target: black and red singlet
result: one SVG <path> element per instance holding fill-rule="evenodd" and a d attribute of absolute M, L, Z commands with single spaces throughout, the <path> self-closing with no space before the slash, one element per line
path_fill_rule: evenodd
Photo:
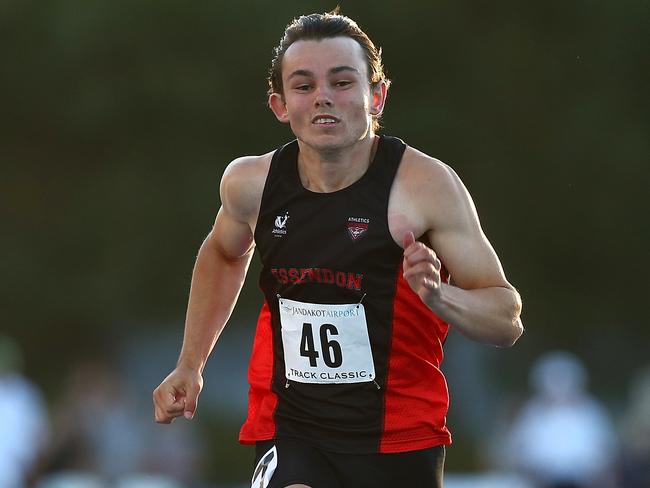
<path fill-rule="evenodd" d="M 440 367 L 448 325 L 430 311 L 402 278 L 403 249 L 394 242 L 388 228 L 387 213 L 390 189 L 406 147 L 400 139 L 382 135 L 372 164 L 360 179 L 344 189 L 330 193 L 313 193 L 302 186 L 297 169 L 298 144 L 295 140 L 274 152 L 263 194 L 254 238 L 263 266 L 259 283 L 266 299 L 259 316 L 249 369 L 249 415 L 241 430 L 239 442 L 248 443 L 282 437 L 299 438 L 320 448 L 343 453 L 390 453 L 416 450 L 452 442 L 446 423 L 449 393 Z"/>

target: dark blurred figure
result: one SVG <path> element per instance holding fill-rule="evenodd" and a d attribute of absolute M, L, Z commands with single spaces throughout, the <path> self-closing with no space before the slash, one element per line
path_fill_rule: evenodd
<path fill-rule="evenodd" d="M 86 360 L 76 365 L 66 379 L 61 395 L 53 410 L 54 441 L 48 462 L 47 472 L 68 471 L 82 473 L 97 473 L 109 478 L 124 472 L 129 472 L 134 466 L 136 450 L 139 446 L 137 430 L 127 422 L 130 399 L 125 387 L 120 382 L 111 366 L 102 360 Z"/>
<path fill-rule="evenodd" d="M 159 486 L 173 486 L 176 481 L 190 487 L 197 475 L 198 453 L 197 441 L 190 425 L 180 426 L 172 430 L 161 429 L 149 420 L 149 395 L 140 402 L 129 379 L 121 376 L 111 362 L 99 357 L 78 363 L 67 378 L 61 397 L 53 410 L 54 442 L 43 467 L 39 487 L 59 487 L 76 480 L 89 486 L 121 486 L 143 476 L 152 487 L 154 478 Z"/>
<path fill-rule="evenodd" d="M 9 337 L 0 335 L 0 488 L 22 488 L 26 486 L 28 477 L 47 441 L 48 430 L 47 412 L 39 389 L 21 373 L 23 362 L 23 354 L 17 343 Z"/>
<path fill-rule="evenodd" d="M 531 370 L 530 382 L 534 391 L 516 416 L 506 442 L 507 462 L 519 472 L 528 477 L 535 486 L 546 488 L 590 488 L 615 486 L 614 468 L 617 443 L 612 422 L 604 407 L 587 390 L 587 373 L 581 361 L 572 353 L 560 351 L 547 353 L 538 359 Z"/>
<path fill-rule="evenodd" d="M 622 439 L 621 476 L 624 488 L 650 488 L 650 367 L 646 367 L 638 375 L 632 384 L 628 407 L 622 420 Z"/>

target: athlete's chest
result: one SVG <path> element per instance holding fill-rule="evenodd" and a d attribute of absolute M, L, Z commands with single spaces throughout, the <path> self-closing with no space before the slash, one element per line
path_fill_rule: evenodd
<path fill-rule="evenodd" d="M 364 261 L 382 257 L 377 255 L 397 247 L 390 233 L 388 224 L 387 199 L 371 192 L 360 193 L 350 192 L 346 195 L 279 195 L 259 218 L 256 231 L 256 244 L 263 260 L 268 262 L 327 263 L 340 266 L 351 264 L 357 266 Z"/>
<path fill-rule="evenodd" d="M 402 177 L 401 164 L 405 145 L 398 139 L 387 137 L 380 141 L 374 162 L 360 179 L 348 187 L 332 193 L 315 193 L 304 188 L 298 176 L 296 164 L 297 146 L 291 143 L 280 149 L 274 156 L 268 175 L 255 225 L 255 243 L 263 259 L 276 259 L 299 258 L 303 261 L 309 254 L 316 262 L 328 256 L 340 262 L 347 262 L 366 257 L 382 258 L 381 252 L 401 252 L 401 244 L 405 233 L 411 231 L 418 237 L 424 230 L 424 225 L 418 221 L 417 210 L 411 203 L 416 200 L 409 192 L 408 183 Z"/>
<path fill-rule="evenodd" d="M 258 248 L 284 249 L 292 253 L 296 248 L 337 247 L 350 251 L 376 246 L 378 242 L 388 239 L 394 244 L 401 247 L 405 233 L 411 231 L 418 237 L 427 230 L 426 224 L 421 217 L 408 184 L 398 173 L 390 188 L 383 192 L 378 188 L 366 188 L 361 191 L 348 191 L 332 194 L 316 194 L 289 188 L 282 188 L 272 193 L 259 208 L 255 221 L 251 222 Z"/>

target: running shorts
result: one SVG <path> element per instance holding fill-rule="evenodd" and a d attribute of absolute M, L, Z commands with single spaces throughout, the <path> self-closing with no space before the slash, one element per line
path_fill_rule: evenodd
<path fill-rule="evenodd" d="M 252 488 L 282 488 L 294 484 L 305 484 L 312 488 L 397 488 L 401 487 L 434 488 L 442 488 L 443 471 L 445 456 L 445 447 L 441 445 L 426 449 L 400 453 L 380 454 L 350 454 L 327 452 L 295 439 L 279 439 L 269 441 L 257 442 L 255 449 L 255 466 L 252 479 Z"/>

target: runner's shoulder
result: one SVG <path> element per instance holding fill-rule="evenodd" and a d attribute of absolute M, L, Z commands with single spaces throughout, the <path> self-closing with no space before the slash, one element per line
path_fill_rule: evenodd
<path fill-rule="evenodd" d="M 269 153 L 257 156 L 245 156 L 237 158 L 227 165 L 222 177 L 220 188 L 221 198 L 223 203 L 232 205 L 238 207 L 247 207 L 259 205 L 272 158 L 274 151 Z"/>
<path fill-rule="evenodd" d="M 410 146 L 407 145 L 398 174 L 398 181 L 403 188 L 408 188 L 411 195 L 437 195 L 443 198 L 447 197 L 458 196 L 458 192 L 463 188 L 462 182 L 457 174 L 450 166 L 438 159 Z"/>
<path fill-rule="evenodd" d="M 262 155 L 250 156 L 244 156 L 234 159 L 225 169 L 222 179 L 222 183 L 225 181 L 228 185 L 248 184 L 246 185 L 255 184 L 257 180 L 262 180 L 262 185 L 266 178 L 274 151 Z"/>

